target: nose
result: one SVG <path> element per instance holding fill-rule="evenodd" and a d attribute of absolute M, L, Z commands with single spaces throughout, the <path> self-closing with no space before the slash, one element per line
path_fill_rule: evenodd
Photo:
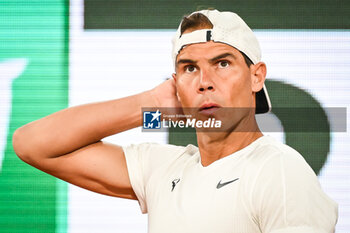
<path fill-rule="evenodd" d="M 198 88 L 198 92 L 202 93 L 208 90 L 209 91 L 214 91 L 214 84 L 212 79 L 213 77 L 210 71 L 202 69 L 200 73 Z"/>

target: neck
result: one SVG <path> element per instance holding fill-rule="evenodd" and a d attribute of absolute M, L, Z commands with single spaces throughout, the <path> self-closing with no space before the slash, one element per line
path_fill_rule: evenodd
<path fill-rule="evenodd" d="M 197 141 L 203 166 L 207 166 L 219 159 L 227 156 L 235 152 L 244 148 L 259 138 L 263 135 L 259 129 L 254 117 L 254 122 L 252 122 L 250 130 L 245 130 L 248 132 L 239 132 L 238 130 L 234 130 L 226 132 L 197 132 Z"/>

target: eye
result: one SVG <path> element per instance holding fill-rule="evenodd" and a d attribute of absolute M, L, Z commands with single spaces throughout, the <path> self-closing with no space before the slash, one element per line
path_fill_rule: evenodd
<path fill-rule="evenodd" d="M 197 70 L 195 66 L 191 65 L 189 65 L 185 67 L 185 72 L 190 73 L 195 72 Z"/>
<path fill-rule="evenodd" d="M 219 68 L 224 68 L 228 67 L 230 63 L 228 62 L 229 61 L 223 60 L 218 62 Z"/>

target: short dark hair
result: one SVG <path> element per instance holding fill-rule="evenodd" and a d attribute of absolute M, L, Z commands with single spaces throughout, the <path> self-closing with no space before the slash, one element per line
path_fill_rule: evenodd
<path fill-rule="evenodd" d="M 206 16 L 200 13 L 196 13 L 188 16 L 184 16 L 182 20 L 181 27 L 181 35 L 187 30 L 191 29 L 193 31 L 197 29 L 205 29 L 203 28 L 212 29 L 213 27 L 213 25 Z"/>
<path fill-rule="evenodd" d="M 192 30 L 192 31 L 200 29 L 206 29 L 204 28 L 211 29 L 213 28 L 213 25 L 208 18 L 204 15 L 200 13 L 196 13 L 188 16 L 184 16 L 182 20 L 180 31 L 181 31 L 181 35 L 187 30 Z M 240 52 L 243 56 L 246 64 L 249 68 L 253 63 L 249 57 L 247 55 L 240 51 Z"/>

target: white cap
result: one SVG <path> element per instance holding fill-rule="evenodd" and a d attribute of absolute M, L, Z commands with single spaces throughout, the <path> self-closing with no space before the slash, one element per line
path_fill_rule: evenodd
<path fill-rule="evenodd" d="M 221 12 L 217 10 L 203 10 L 194 12 L 191 14 L 200 13 L 206 16 L 213 25 L 213 29 L 202 29 L 181 35 L 181 28 L 182 22 L 181 22 L 175 35 L 172 40 L 173 48 L 172 52 L 173 64 L 175 64 L 177 55 L 185 45 L 200 43 L 211 41 L 224 43 L 232 46 L 242 52 L 255 64 L 261 61 L 261 52 L 258 40 L 251 29 L 249 27 L 236 13 L 230 12 Z M 265 84 L 262 89 L 256 94 L 256 113 L 265 113 L 271 111 L 271 104 Z"/>
<path fill-rule="evenodd" d="M 179 52 L 185 45 L 210 41 L 225 43 L 234 47 L 245 54 L 254 64 L 260 62 L 261 54 L 259 43 L 253 32 L 243 20 L 236 14 L 232 12 L 220 12 L 217 10 L 203 10 L 194 12 L 191 14 L 200 13 L 206 16 L 213 25 L 213 29 L 208 29 L 196 30 L 192 32 L 181 35 L 181 22 L 177 31 L 172 41 L 173 45 L 173 49 L 172 54 L 174 63 Z"/>

